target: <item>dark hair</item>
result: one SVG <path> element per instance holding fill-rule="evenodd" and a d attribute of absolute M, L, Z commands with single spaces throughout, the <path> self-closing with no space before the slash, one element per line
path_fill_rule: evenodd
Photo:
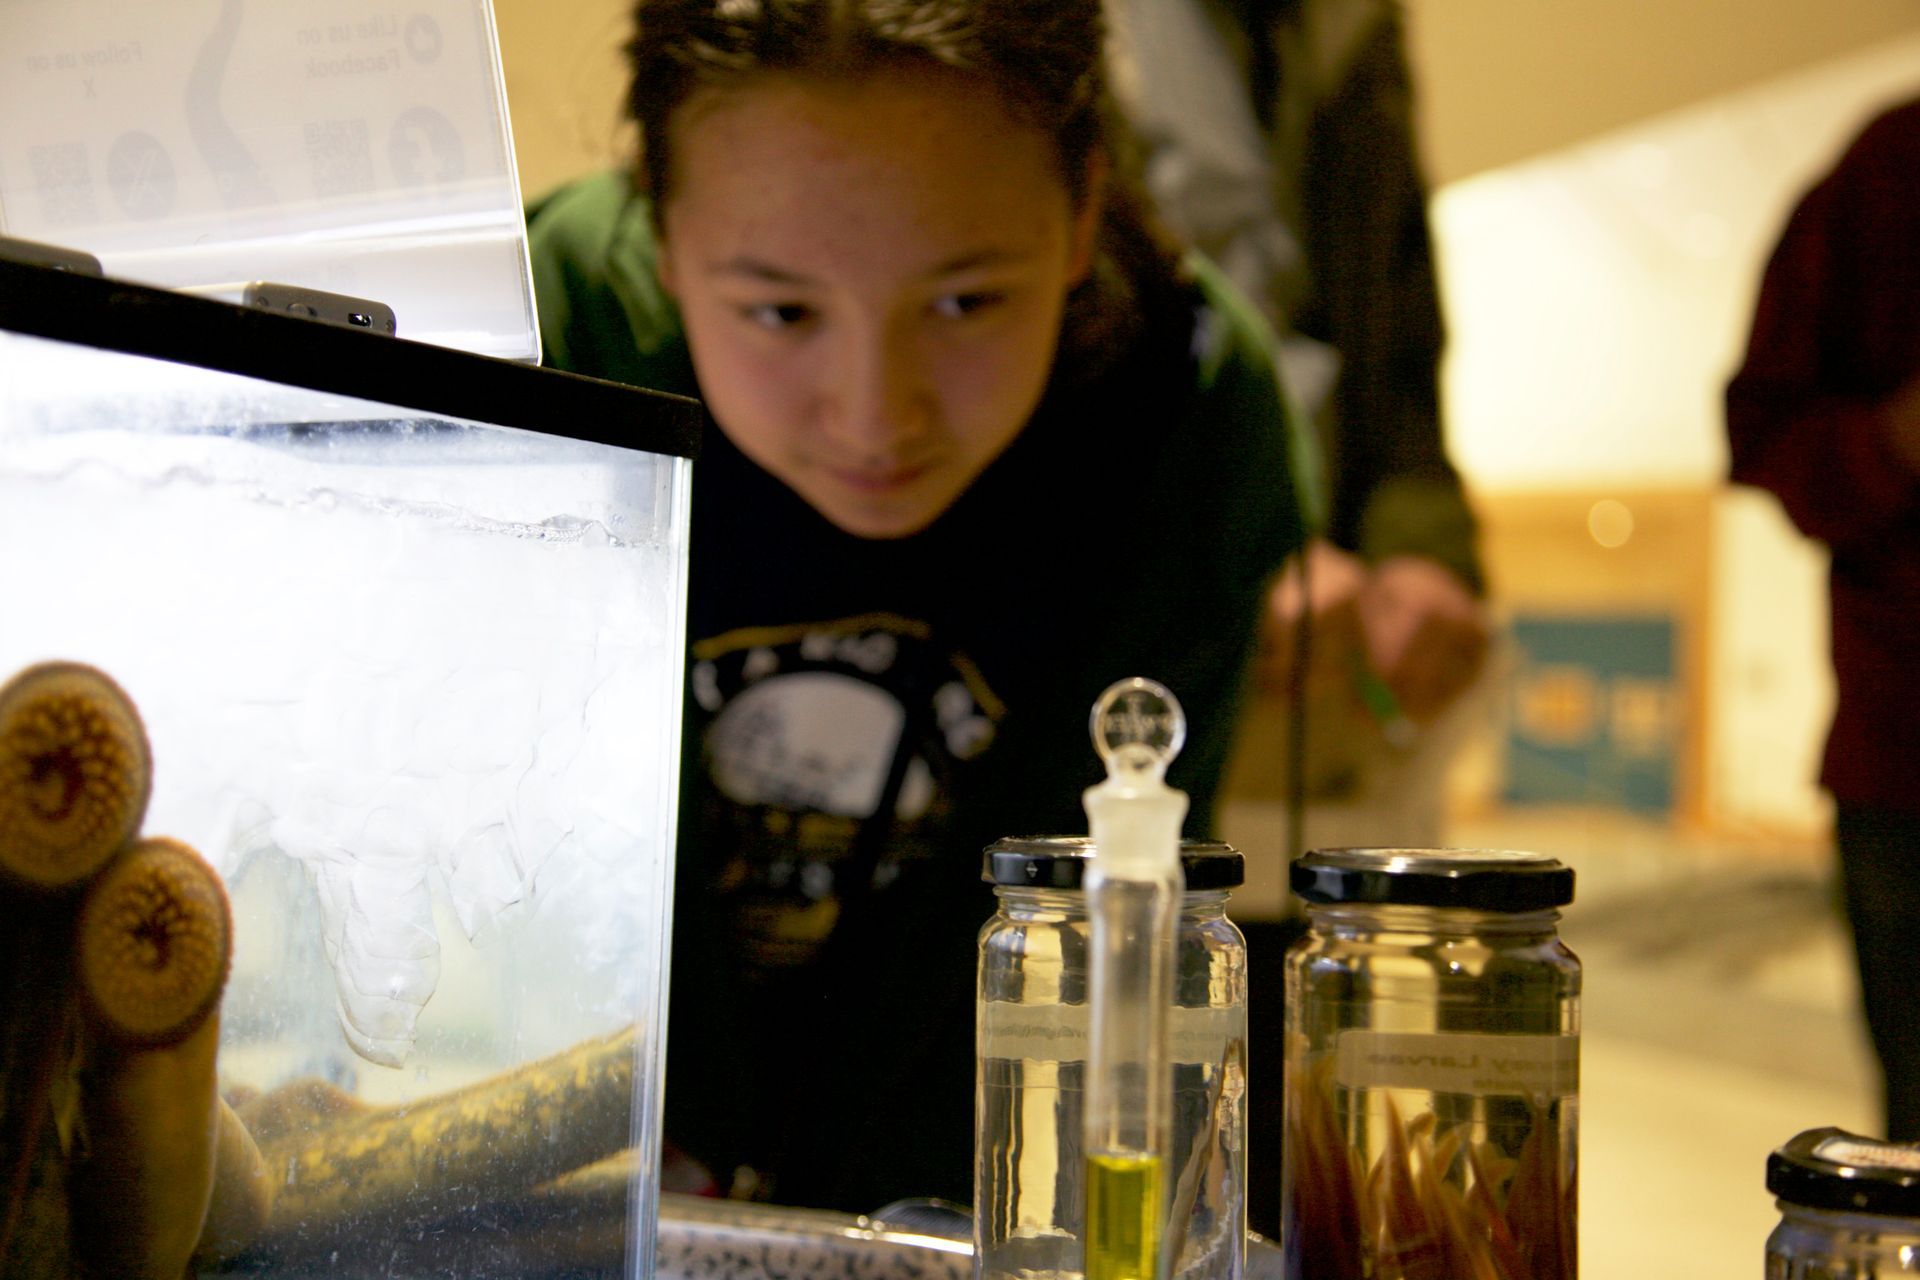
<path fill-rule="evenodd" d="M 1062 179 L 1076 202 L 1085 197 L 1090 159 L 1103 155 L 1108 171 L 1095 264 L 1088 278 L 1069 297 L 1058 371 L 1083 377 L 1095 372 L 1126 347 L 1150 298 L 1167 293 L 1179 276 L 1177 250 L 1149 210 L 1130 133 L 1115 106 L 1106 75 L 1102 0 L 637 0 L 627 55 L 632 75 L 627 112 L 640 128 L 635 184 L 650 197 L 657 219 L 673 180 L 669 130 L 674 115 L 697 91 L 747 82 L 763 74 L 786 72 L 852 78 L 891 66 L 929 63 L 981 78 L 998 94 L 1011 113 L 1051 138 Z"/>

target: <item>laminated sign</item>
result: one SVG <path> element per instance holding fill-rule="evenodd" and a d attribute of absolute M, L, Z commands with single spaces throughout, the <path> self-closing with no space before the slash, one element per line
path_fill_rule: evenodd
<path fill-rule="evenodd" d="M 395 308 L 401 335 L 495 355 L 537 357 L 523 221 L 491 10 L 485 0 L 153 0 L 8 0 L 0 6 L 0 232 L 92 252 L 112 275 L 209 292 L 259 279 L 376 299 Z"/>

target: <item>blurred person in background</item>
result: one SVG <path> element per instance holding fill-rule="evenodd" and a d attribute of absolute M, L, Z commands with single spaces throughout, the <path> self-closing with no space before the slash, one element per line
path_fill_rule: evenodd
<path fill-rule="evenodd" d="M 1107 0 L 1115 31 L 1118 93 L 1146 148 L 1146 183 L 1165 216 L 1258 303 L 1281 337 L 1283 383 L 1317 428 L 1331 503 L 1327 529 L 1270 593 L 1253 696 L 1239 729 L 1224 802 L 1281 819 L 1266 829 L 1291 855 L 1318 845 L 1440 845 L 1445 772 L 1464 735 L 1490 644 L 1475 518 L 1444 445 L 1437 378 L 1444 337 L 1400 8 L 1390 0 Z M 1240 897 L 1232 914 L 1248 936 L 1250 972 L 1250 1223 L 1270 1236 L 1278 1230 L 1283 954 L 1305 926 L 1296 909 Z M 1225 831 L 1259 857 L 1254 825 Z"/>
<path fill-rule="evenodd" d="M 1886 1137 L 1920 1141 L 1920 1002 L 1912 988 L 1920 951 L 1920 682 L 1920 103 L 1920 98 L 1888 109 L 1871 121 L 1793 210 L 1762 277 L 1745 359 L 1725 391 L 1732 480 L 1771 491 L 1800 531 L 1830 551 L 1831 654 L 1838 695 L 1820 777 L 1835 802 L 1835 837 L 1843 905 L 1853 933 L 1866 1025 L 1883 1073 Z"/>

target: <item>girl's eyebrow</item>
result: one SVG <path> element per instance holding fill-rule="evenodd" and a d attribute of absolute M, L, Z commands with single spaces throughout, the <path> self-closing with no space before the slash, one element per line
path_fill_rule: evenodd
<path fill-rule="evenodd" d="M 989 247 L 963 252 L 937 264 L 925 274 L 925 279 L 935 279 L 972 270 L 1018 264 L 1034 257 L 1034 252 L 1025 248 L 1003 247 Z"/>
<path fill-rule="evenodd" d="M 791 286 L 811 286 L 818 283 L 814 278 L 748 254 L 741 254 L 715 263 L 709 269 L 710 275 L 742 277 L 756 282 Z M 1035 256 L 1030 250 L 1007 247 L 991 247 L 965 251 L 938 263 L 922 274 L 925 280 L 935 280 L 968 271 L 1018 264 Z"/>
<path fill-rule="evenodd" d="M 761 282 L 790 285 L 809 285 L 815 282 L 810 277 L 748 255 L 739 255 L 713 264 L 709 269 L 709 274 L 739 276 Z"/>

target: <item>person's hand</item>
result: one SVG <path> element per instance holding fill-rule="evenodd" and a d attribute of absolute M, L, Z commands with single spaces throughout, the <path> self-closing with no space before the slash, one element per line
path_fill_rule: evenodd
<path fill-rule="evenodd" d="M 1314 540 L 1306 550 L 1307 568 L 1304 585 L 1298 560 L 1292 561 L 1270 591 L 1262 627 L 1256 673 L 1262 692 L 1285 697 L 1291 690 L 1302 615 L 1310 617 L 1309 666 L 1304 679 L 1308 705 L 1323 705 L 1328 699 L 1351 700 L 1354 696 L 1356 666 L 1364 660 L 1359 600 L 1367 579 L 1367 568 L 1358 558 L 1323 540 Z"/>
<path fill-rule="evenodd" d="M 1369 664 L 1398 701 L 1400 712 L 1417 724 L 1429 723 L 1471 684 L 1484 662 L 1488 646 L 1488 627 L 1480 604 L 1454 572 L 1432 559 L 1404 554 L 1380 562 L 1368 576 L 1357 603 Z"/>
<path fill-rule="evenodd" d="M 1886 401 L 1885 407 L 1888 438 L 1894 452 L 1910 471 L 1920 473 L 1920 374 L 1910 379 Z"/>

